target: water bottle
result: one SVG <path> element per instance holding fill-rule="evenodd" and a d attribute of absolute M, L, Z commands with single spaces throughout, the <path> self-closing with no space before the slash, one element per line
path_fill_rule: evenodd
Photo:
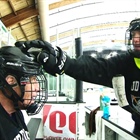
<path fill-rule="evenodd" d="M 110 115 L 110 98 L 107 96 L 103 96 L 102 98 L 103 112 L 103 118 L 108 119 Z"/>
<path fill-rule="evenodd" d="M 103 105 L 102 101 L 103 95 L 100 95 L 100 108 L 101 112 L 103 109 Z"/>
<path fill-rule="evenodd" d="M 103 94 L 103 88 L 100 88 L 100 93 L 101 91 L 100 98 L 100 110 L 102 111 L 103 110 L 102 99 L 104 95 Z"/>

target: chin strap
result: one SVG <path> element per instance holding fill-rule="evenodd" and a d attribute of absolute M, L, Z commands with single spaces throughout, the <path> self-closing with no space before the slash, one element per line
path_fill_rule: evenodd
<path fill-rule="evenodd" d="M 18 95 L 13 89 L 12 87 L 16 85 L 12 85 L 12 86 L 8 84 L 2 74 L 2 72 L 0 69 L 0 88 L 3 93 L 3 95 L 7 97 L 9 99 L 13 101 L 14 105 L 16 110 L 19 110 L 18 101 L 23 102 L 24 100 L 20 97 Z M 6 92 L 7 89 L 12 95 L 11 96 L 7 94 L 7 90 Z"/>
<path fill-rule="evenodd" d="M 40 112 L 44 105 L 44 103 L 40 103 L 34 102 L 34 103 L 27 107 L 26 111 L 29 116 L 38 114 Z"/>

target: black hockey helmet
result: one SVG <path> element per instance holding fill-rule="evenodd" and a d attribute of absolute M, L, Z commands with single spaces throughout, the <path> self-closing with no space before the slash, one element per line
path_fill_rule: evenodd
<path fill-rule="evenodd" d="M 37 114 L 41 109 L 44 103 L 46 102 L 47 98 L 47 80 L 41 65 L 40 64 L 36 62 L 36 59 L 34 55 L 27 52 L 26 54 L 22 52 L 19 48 L 12 46 L 5 46 L 1 48 L 0 49 L 0 89 L 3 91 L 4 95 L 13 101 L 16 109 L 19 109 L 18 103 L 19 101 L 23 103 L 24 101 L 25 100 L 34 100 L 34 103 L 26 105 L 26 108 L 25 108 L 29 116 L 30 115 Z M 33 98 L 31 94 L 31 99 L 24 99 L 23 98 L 25 91 L 26 93 L 25 88 L 24 88 L 28 81 L 31 76 L 35 76 L 39 85 L 39 90 L 35 99 Z M 14 76 L 15 76 L 21 88 L 21 96 L 20 96 L 13 90 L 12 86 L 7 83 L 5 79 L 6 76 L 10 74 Z M 11 96 L 7 95 L 4 87 L 10 91 L 11 92 Z M 32 94 L 32 91 L 29 92 Z M 29 84 L 34 84 L 32 83 L 31 83 Z"/>
<path fill-rule="evenodd" d="M 132 41 L 133 31 L 137 31 L 136 30 L 140 31 L 140 18 L 136 19 L 135 19 L 130 22 L 129 27 L 126 31 L 125 36 L 125 44 L 130 52 L 135 56 L 133 57 L 140 58 L 140 51 L 136 50 L 134 50 L 133 42 Z"/>

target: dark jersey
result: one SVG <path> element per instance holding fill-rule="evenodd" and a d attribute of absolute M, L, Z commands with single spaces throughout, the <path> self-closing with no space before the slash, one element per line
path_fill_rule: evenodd
<path fill-rule="evenodd" d="M 134 108 L 139 112 L 140 112 L 140 70 L 135 63 L 134 58 L 129 52 L 125 52 L 127 53 L 119 55 L 109 58 L 110 59 L 105 59 L 101 58 L 97 59 L 93 58 L 94 57 L 84 55 L 80 57 L 76 60 L 77 59 L 71 59 L 68 57 L 66 62 L 65 69 L 65 73 L 70 76 L 76 79 L 92 83 L 106 86 L 112 88 L 112 78 L 115 76 L 119 75 L 123 75 L 125 79 L 125 88 L 127 99 L 130 105 Z M 133 116 L 134 121 L 140 125 L 140 118 L 136 117 L 138 116 Z"/>
<path fill-rule="evenodd" d="M 12 116 L 9 115 L 0 104 L 0 139 L 3 140 L 30 140 L 29 135 L 29 133 L 25 124 L 22 112 L 20 111 L 18 111 L 12 114 Z"/>

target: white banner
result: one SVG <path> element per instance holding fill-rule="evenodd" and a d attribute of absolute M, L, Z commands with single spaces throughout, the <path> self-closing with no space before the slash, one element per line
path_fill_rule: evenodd
<path fill-rule="evenodd" d="M 77 122 L 76 121 L 76 114 L 77 106 L 72 104 L 46 104 L 44 107 L 43 111 L 43 115 L 44 131 L 44 140 L 76 140 L 76 131 L 77 125 L 76 127 Z"/>

